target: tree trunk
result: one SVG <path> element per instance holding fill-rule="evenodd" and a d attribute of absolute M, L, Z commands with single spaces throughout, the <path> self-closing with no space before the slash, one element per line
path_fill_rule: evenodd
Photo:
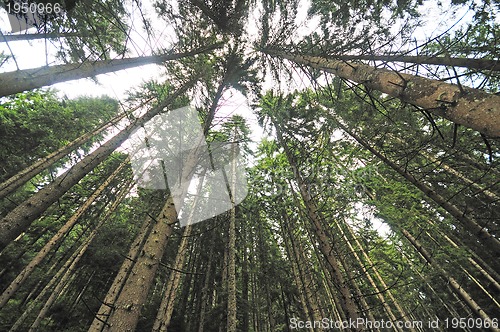
<path fill-rule="evenodd" d="M 236 205 L 235 201 L 236 183 L 236 167 L 235 150 L 236 146 L 234 141 L 232 145 L 231 181 L 230 190 L 229 192 L 232 206 L 230 210 L 230 215 L 228 237 L 228 276 L 227 285 L 228 289 L 227 318 L 227 327 L 226 332 L 236 332 L 237 326 L 237 314 L 236 291 L 236 224 Z M 235 127 L 235 135 L 234 140 L 237 140 L 238 135 Z"/>
<path fill-rule="evenodd" d="M 370 265 L 370 267 L 374 272 L 375 275 L 379 281 L 382 286 L 384 291 L 387 293 L 393 304 L 396 308 L 400 314 L 399 318 L 407 319 L 410 318 L 403 308 L 400 306 L 398 301 L 394 297 L 390 289 L 380 274 L 377 268 L 369 256 L 366 252 L 362 245 L 358 240 L 352 229 L 349 225 L 345 225 L 349 233 L 354 240 L 354 241 L 361 252 L 363 256 Z M 414 329 L 410 327 L 409 330 L 414 332 Z"/>
<path fill-rule="evenodd" d="M 59 230 L 44 246 L 25 268 L 24 268 L 5 290 L 0 297 L 0 309 L 3 307 L 35 269 L 55 246 L 64 238 L 77 222 L 82 215 L 89 209 L 96 200 L 128 163 L 128 159 L 120 164 L 117 168 L 95 191 L 77 210 Z"/>
<path fill-rule="evenodd" d="M 482 319 L 484 323 L 488 322 L 490 327 L 489 330 L 492 331 L 499 332 L 500 329 L 496 328 L 491 319 L 477 303 L 473 299 L 462 287 L 453 277 L 449 276 L 447 272 L 438 264 L 432 259 L 432 257 L 422 246 L 409 232 L 404 229 L 401 229 L 403 234 L 418 251 L 427 262 L 433 266 L 440 274 L 451 287 L 458 297 L 462 299 L 472 311 L 476 316 Z"/>
<path fill-rule="evenodd" d="M 54 181 L 43 188 L 15 208 L 0 221 L 0 251 L 29 227 L 31 223 L 41 215 L 50 205 L 56 201 L 69 189 L 78 182 L 89 172 L 109 156 L 116 148 L 122 144 L 135 129 L 144 124 L 160 112 L 176 98 L 180 95 L 184 93 L 191 84 L 189 82 L 176 91 L 164 101 L 141 117 L 136 120 L 97 149 L 60 176 Z"/>
<path fill-rule="evenodd" d="M 279 143 L 284 149 L 289 163 L 292 167 L 294 171 L 294 175 L 298 183 L 301 195 L 307 210 L 308 217 L 311 221 L 321 251 L 327 261 L 334 284 L 338 287 L 341 298 L 340 303 L 348 321 L 356 321 L 359 317 L 358 309 L 350 290 L 349 284 L 345 279 L 341 270 L 341 264 L 335 256 L 335 250 L 332 245 L 323 228 L 323 218 L 315 203 L 309 193 L 307 187 L 299 173 L 292 155 L 282 136 L 280 128 L 278 124 L 274 123 Z M 362 327 L 355 323 L 354 331 L 361 331 Z"/>
<path fill-rule="evenodd" d="M 0 87 L 0 97 L 38 88 L 62 82 L 95 76 L 101 74 L 108 73 L 149 64 L 160 64 L 166 61 L 173 60 L 202 53 L 220 47 L 216 44 L 189 52 L 174 54 L 169 54 L 110 60 L 104 60 L 92 62 L 74 63 L 14 71 L 12 72 L 0 73 L 0 80 L 2 84 Z"/>
<path fill-rule="evenodd" d="M 184 199 L 189 188 L 183 183 L 190 179 L 198 163 L 199 157 L 199 153 L 198 148 L 192 150 L 188 153 L 181 171 L 179 184 L 174 186 L 169 186 L 170 194 L 161 212 L 156 219 L 152 230 L 145 243 L 141 253 L 132 268 L 132 272 L 128 276 L 118 297 L 115 302 L 114 307 L 103 331 L 118 331 L 123 332 L 134 331 L 138 322 L 141 310 L 143 305 L 146 301 L 148 293 L 161 260 L 169 238 L 173 231 L 173 226 L 177 221 L 177 213 L 174 202 L 174 199 L 180 202 Z M 211 115 L 210 113 L 202 127 L 209 128 L 206 122 L 210 121 Z M 217 104 L 220 99 L 215 99 L 211 105 Z M 225 76 L 220 85 L 226 85 Z M 215 106 L 210 109 L 215 111 Z"/>
<path fill-rule="evenodd" d="M 393 62 L 401 62 L 417 64 L 442 65 L 448 66 L 491 71 L 500 71 L 500 63 L 496 60 L 483 59 L 465 58 L 441 57 L 433 56 L 421 56 L 423 55 L 415 56 L 393 55 L 332 55 L 331 58 L 344 61 L 361 60 L 370 61 Z"/>
<path fill-rule="evenodd" d="M 131 272 L 131 270 L 143 248 L 146 239 L 152 227 L 152 222 L 147 218 L 143 223 L 137 235 L 131 245 L 129 251 L 105 297 L 88 331 L 91 332 L 99 332 L 103 330 L 107 323 L 107 320 L 111 314 L 112 309 L 121 291 L 126 280 Z"/>
<path fill-rule="evenodd" d="M 98 224 L 88 237 L 66 262 L 52 278 L 42 291 L 28 307 L 18 319 L 8 332 L 13 332 L 18 330 L 24 321 L 35 308 L 37 304 L 41 303 L 46 294 L 50 291 L 52 287 L 61 277 L 66 270 L 72 266 L 75 267 L 81 257 L 97 234 L 100 228 L 108 220 L 110 216 L 116 209 L 125 197 L 128 192 L 129 186 L 127 185 L 118 195 L 116 199 L 107 211 Z"/>
<path fill-rule="evenodd" d="M 170 322 L 174 307 L 177 289 L 178 288 L 184 266 L 186 254 L 192 229 L 192 218 L 199 199 L 199 194 L 194 199 L 193 205 L 188 218 L 188 222 L 183 233 L 176 257 L 173 270 L 171 272 L 167 281 L 166 289 L 164 293 L 162 302 L 161 302 L 152 330 L 154 332 L 166 332 Z M 201 192 L 203 184 L 204 177 L 201 175 L 196 192 Z"/>
<path fill-rule="evenodd" d="M 373 289 L 373 291 L 382 305 L 389 319 L 394 323 L 393 328 L 394 330 L 402 332 L 402 330 L 396 325 L 397 319 L 392 311 L 391 307 L 388 304 L 383 294 L 375 282 L 351 243 L 351 240 L 347 237 L 342 228 L 338 223 L 335 223 L 339 232 L 342 236 L 350 251 L 356 260 L 361 270 L 366 277 L 369 283 Z M 345 227 L 349 229 L 349 225 L 346 224 Z M 414 332 L 414 329 L 408 329 L 413 332 Z M 370 268 L 374 268 L 374 266 L 370 266 Z M 359 250 L 363 250 L 362 248 Z"/>
<path fill-rule="evenodd" d="M 19 172 L 2 183 L 0 185 L 0 199 L 4 198 L 30 179 L 79 146 L 86 142 L 91 138 L 103 132 L 107 129 L 119 123 L 128 113 L 122 113 L 109 121 L 105 124 L 91 132 L 83 134 L 83 135 L 45 157 L 42 158 L 30 166 Z M 153 97 L 139 106 L 129 111 L 132 112 L 153 99 Z"/>
<path fill-rule="evenodd" d="M 25 41 L 41 39 L 55 39 L 59 38 L 80 37 L 85 37 L 83 33 L 38 33 L 36 34 L 29 34 L 7 35 L 3 35 L 0 39 L 0 43 L 3 42 L 21 41 Z"/>
<path fill-rule="evenodd" d="M 484 241 L 485 247 L 495 255 L 500 254 L 500 241 L 494 237 L 483 227 L 478 224 L 477 221 L 467 216 L 454 205 L 437 193 L 430 187 L 417 179 L 398 165 L 383 155 L 369 144 L 363 139 L 353 132 L 339 121 L 336 121 L 339 127 L 357 141 L 361 145 L 367 149 L 386 164 L 402 176 L 420 190 L 428 197 L 449 213 L 456 219 L 461 222 L 461 225 L 473 235 L 477 236 L 478 239 Z"/>
<path fill-rule="evenodd" d="M 299 64 L 310 66 L 317 69 L 332 73 L 342 78 L 363 84 L 368 88 L 374 89 L 400 99 L 405 102 L 421 107 L 458 124 L 466 126 L 492 137 L 500 137 L 500 96 L 489 94 L 481 90 L 459 86 L 408 74 L 395 72 L 384 69 L 378 69 L 367 65 L 351 63 L 322 57 L 287 53 L 275 50 L 263 50 L 264 53 L 293 61 Z"/>

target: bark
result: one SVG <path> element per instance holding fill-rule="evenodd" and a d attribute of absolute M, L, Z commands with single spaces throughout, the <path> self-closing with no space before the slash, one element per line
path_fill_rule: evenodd
<path fill-rule="evenodd" d="M 70 231 L 81 217 L 92 205 L 103 192 L 123 169 L 128 164 L 128 158 L 113 172 L 77 210 L 69 219 L 58 231 L 44 246 L 38 253 L 18 275 L 5 290 L 0 297 L 0 310 L 15 293 L 27 279 L 35 269 L 51 251 Z"/>
<path fill-rule="evenodd" d="M 500 254 L 500 241 L 494 237 L 483 227 L 479 225 L 477 221 L 470 217 L 468 217 L 454 205 L 437 193 L 430 187 L 428 185 L 417 179 L 394 162 L 390 160 L 374 148 L 363 139 L 341 123 L 337 121 L 338 126 L 344 131 L 357 141 L 357 142 L 368 150 L 420 190 L 428 197 L 453 216 L 456 220 L 460 221 L 462 226 L 479 240 L 483 241 L 486 246 L 486 249 L 490 251 L 495 255 Z"/>
<path fill-rule="evenodd" d="M 14 71 L 12 72 L 0 73 L 0 80 L 2 84 L 0 88 L 0 97 L 9 95 L 50 85 L 57 83 L 90 77 L 149 64 L 160 64 L 164 62 L 198 54 L 204 52 L 217 48 L 220 45 L 211 45 L 211 46 L 200 48 L 196 50 L 184 53 L 168 54 L 130 58 L 78 63 L 74 63 Z"/>
<path fill-rule="evenodd" d="M 433 268 L 437 270 L 445 281 L 448 283 L 456 295 L 464 302 L 465 302 L 475 315 L 483 320 L 483 322 L 488 322 L 490 326 L 489 330 L 497 332 L 500 331 L 500 329 L 496 328 L 491 319 L 484 311 L 454 278 L 449 275 L 440 265 L 436 263 L 432 257 L 420 243 L 409 232 L 404 229 L 401 230 L 403 234 L 417 250 L 426 261 L 433 266 Z"/>
<path fill-rule="evenodd" d="M 160 214 L 156 219 L 151 232 L 145 243 L 143 248 L 126 280 L 120 293 L 115 302 L 114 307 L 103 331 L 134 331 L 137 324 L 142 306 L 146 299 L 155 274 L 162 258 L 166 244 L 173 230 L 173 225 L 177 219 L 177 215 L 172 196 L 169 196 Z"/>
<path fill-rule="evenodd" d="M 440 65 L 456 67 L 462 67 L 472 69 L 495 71 L 500 71 L 500 62 L 496 60 L 468 58 L 440 57 L 434 56 L 421 56 L 385 55 L 332 55 L 331 57 L 338 60 L 348 61 L 357 60 L 373 61 L 392 62 L 401 62 L 419 64 Z"/>
<path fill-rule="evenodd" d="M 332 73 L 338 76 L 364 85 L 368 88 L 380 91 L 403 101 L 430 111 L 453 122 L 473 129 L 492 137 L 500 137 L 500 96 L 489 94 L 481 90 L 454 85 L 431 79 L 408 74 L 395 72 L 384 69 L 379 69 L 363 64 L 348 63 L 344 61 L 315 56 L 295 54 L 289 54 L 285 52 L 274 50 L 263 50 L 264 53 L 290 60 L 299 64 L 310 66 L 317 69 Z"/>
<path fill-rule="evenodd" d="M 140 118 L 136 119 L 124 129 L 79 162 L 70 169 L 60 176 L 53 182 L 47 185 L 15 208 L 0 221 L 0 251 L 29 227 L 32 222 L 36 219 L 51 205 L 55 202 L 68 190 L 77 183 L 89 172 L 108 157 L 114 150 L 122 144 L 135 129 L 144 124 L 159 113 L 177 97 L 185 92 L 191 84 L 189 82 L 176 91 L 158 106 L 153 108 Z"/>

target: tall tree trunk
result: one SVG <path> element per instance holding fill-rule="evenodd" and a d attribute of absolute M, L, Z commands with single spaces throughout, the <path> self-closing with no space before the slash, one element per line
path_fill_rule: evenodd
<path fill-rule="evenodd" d="M 26 34 L 8 35 L 4 35 L 0 38 L 0 42 L 25 41 L 41 39 L 55 39 L 59 38 L 80 37 L 85 37 L 84 33 L 38 33 L 34 34 Z"/>
<path fill-rule="evenodd" d="M 490 327 L 489 330 L 492 331 L 499 332 L 500 328 L 496 328 L 491 319 L 484 311 L 454 278 L 449 275 L 439 264 L 437 264 L 433 258 L 419 242 L 419 241 L 412 236 L 409 232 L 404 229 L 401 229 L 403 234 L 417 250 L 428 263 L 432 265 L 434 269 L 436 269 L 445 280 L 460 299 L 462 299 L 476 316 L 482 319 L 484 323 L 488 322 Z"/>
<path fill-rule="evenodd" d="M 394 55 L 332 55 L 331 57 L 338 60 L 348 61 L 357 60 L 391 62 L 401 62 L 417 64 L 442 65 L 446 66 L 461 67 L 472 69 L 486 70 L 491 71 L 500 71 L 500 63 L 496 60 L 469 58 L 442 57 L 432 56 L 421 56 L 423 55 L 416 56 Z"/>
<path fill-rule="evenodd" d="M 14 71 L 12 72 L 0 73 L 0 80 L 2 84 L 0 87 L 0 97 L 38 88 L 62 82 L 84 78 L 149 64 L 160 64 L 164 62 L 198 54 L 217 48 L 220 45 L 211 45 L 211 46 L 200 48 L 196 50 L 188 52 L 175 54 L 167 54 L 155 56 L 145 56 L 141 57 L 99 61 L 67 64 Z"/>
<path fill-rule="evenodd" d="M 103 331 L 135 331 L 142 307 L 145 302 L 168 240 L 173 230 L 173 225 L 177 220 L 177 215 L 172 196 L 169 196 L 161 212 L 156 219 L 151 232 L 145 243 L 143 248 L 136 261 L 115 302 Z"/>
<path fill-rule="evenodd" d="M 97 234 L 102 225 L 108 220 L 110 216 L 116 209 L 125 197 L 128 192 L 130 183 L 121 190 L 116 199 L 101 218 L 98 224 L 80 246 L 59 270 L 51 279 L 34 301 L 29 304 L 27 308 L 11 328 L 9 332 L 17 331 L 21 326 L 24 321 L 29 315 L 43 299 L 47 293 L 51 290 L 53 285 L 63 277 L 63 274 L 69 270 L 67 269 L 74 269 L 79 260 Z M 44 307 L 48 302 L 48 301 L 44 303 Z M 50 308 L 51 304 L 47 306 Z M 70 276 L 73 273 L 69 273 Z"/>
<path fill-rule="evenodd" d="M 185 260 L 187 249 L 192 228 L 192 225 L 187 225 L 183 233 L 181 242 L 179 246 L 174 266 L 168 278 L 165 291 L 163 295 L 163 299 L 160 305 L 152 330 L 154 332 L 162 331 L 160 332 L 166 332 L 170 322 L 174 307 L 178 287 L 180 282 Z"/>
<path fill-rule="evenodd" d="M 354 241 L 361 252 L 363 256 L 370 266 L 383 288 L 383 291 L 387 293 L 392 303 L 396 308 L 400 314 L 399 318 L 408 319 L 410 317 L 402 307 L 400 306 L 398 301 L 394 297 L 390 289 L 380 274 L 377 268 L 361 244 L 350 226 L 346 224 L 346 228 Z M 409 330 L 414 331 L 410 326 Z"/>
<path fill-rule="evenodd" d="M 40 159 L 35 163 L 19 172 L 0 184 L 0 199 L 4 198 L 30 179 L 79 146 L 86 142 L 91 138 L 103 132 L 112 126 L 117 124 L 129 113 L 134 111 L 143 106 L 154 98 L 150 98 L 140 105 L 130 110 L 126 113 L 122 113 L 91 132 L 86 133 L 52 153 Z"/>
<path fill-rule="evenodd" d="M 212 276 L 213 270 L 214 270 L 212 261 L 214 256 L 215 240 L 214 238 L 211 238 L 209 242 L 210 254 L 208 258 L 206 271 L 204 278 L 204 282 L 201 293 L 201 302 L 199 314 L 199 321 L 198 332 L 204 332 L 205 319 L 207 310 L 207 306 L 209 305 L 209 294 L 211 290 L 210 288 L 210 284 L 215 283 Z"/>
<path fill-rule="evenodd" d="M 226 332 L 236 332 L 237 326 L 237 313 L 236 290 L 236 214 L 236 200 L 235 196 L 236 190 L 236 155 L 235 150 L 236 146 L 234 141 L 233 142 L 232 147 L 231 170 L 230 194 L 231 204 L 228 237 L 228 280 L 227 288 L 228 286 L 227 321 L 227 327 Z M 234 140 L 237 140 L 238 136 L 237 129 L 235 126 L 235 135 Z"/>
<path fill-rule="evenodd" d="M 166 288 L 152 330 L 154 332 L 166 332 L 170 322 L 174 307 L 175 300 L 182 273 L 184 266 L 186 254 L 192 229 L 192 221 L 195 210 L 199 200 L 199 194 L 194 199 L 193 205 L 188 218 L 188 222 L 183 233 L 176 257 L 173 270 L 171 272 L 167 281 Z M 196 192 L 201 192 L 204 179 L 201 175 Z"/>
<path fill-rule="evenodd" d="M 77 183 L 89 172 L 109 156 L 116 148 L 122 144 L 135 129 L 144 124 L 159 113 L 180 95 L 184 93 L 192 83 L 188 83 L 173 93 L 160 104 L 149 111 L 144 115 L 136 120 L 97 149 L 60 176 L 57 179 L 40 190 L 31 197 L 20 204 L 3 218 L 0 222 L 0 251 L 30 226 L 31 223 L 37 218 L 51 205 L 56 201 L 70 188 Z"/>
<path fill-rule="evenodd" d="M 363 273 L 371 286 L 375 294 L 382 305 L 389 319 L 394 323 L 393 328 L 394 330 L 402 332 L 402 330 L 396 325 L 397 319 L 392 311 L 391 307 L 388 304 L 384 296 L 384 294 L 379 288 L 373 279 L 370 273 L 352 245 L 351 240 L 347 237 L 342 228 L 338 223 L 335 223 L 339 232 L 342 236 L 349 249 L 349 250 L 356 260 Z M 346 228 L 350 227 L 344 222 Z M 374 268 L 371 264 L 369 268 Z M 410 331 L 414 331 L 414 329 L 409 329 Z"/>
<path fill-rule="evenodd" d="M 153 221 L 146 219 L 143 223 L 139 231 L 131 245 L 129 251 L 105 297 L 88 331 L 91 332 L 101 332 L 107 324 L 107 322 L 116 301 L 138 257 L 141 252 L 148 234 L 151 230 Z"/>
<path fill-rule="evenodd" d="M 307 190 L 307 186 L 298 172 L 298 168 L 288 147 L 285 140 L 283 139 L 280 127 L 277 123 L 274 123 L 279 143 L 284 149 L 289 163 L 294 171 L 294 175 L 298 183 L 301 195 L 307 210 L 308 217 L 311 221 L 321 251 L 328 263 L 331 275 L 338 290 L 341 296 L 341 305 L 348 321 L 356 321 L 359 317 L 358 309 L 350 290 L 349 284 L 342 273 L 340 261 L 335 256 L 335 250 L 330 241 L 323 228 L 324 218 Z M 354 331 L 361 331 L 362 327 L 355 323 Z"/>
<path fill-rule="evenodd" d="M 394 162 L 390 160 L 374 148 L 363 139 L 337 120 L 337 123 L 339 127 L 353 138 L 361 145 L 367 149 L 386 164 L 402 176 L 420 190 L 428 197 L 458 220 L 464 228 L 486 244 L 485 248 L 496 255 L 500 254 L 500 241 L 489 233 L 483 226 L 479 225 L 477 221 L 467 216 L 454 205 L 436 192 L 430 187 L 417 179 Z"/>
<path fill-rule="evenodd" d="M 500 96 L 487 93 L 481 90 L 459 86 L 408 74 L 395 72 L 384 69 L 378 69 L 364 64 L 346 63 L 345 61 L 316 56 L 292 54 L 276 50 L 262 50 L 264 53 L 293 61 L 299 64 L 310 66 L 317 69 L 332 73 L 342 78 L 363 84 L 368 88 L 379 91 L 430 111 L 455 123 L 466 126 L 492 137 L 500 137 Z"/>
<path fill-rule="evenodd" d="M 161 212 L 155 220 L 155 224 L 145 243 L 141 253 L 137 258 L 131 272 L 128 276 L 119 295 L 114 303 L 114 306 L 106 325 L 102 331 L 134 331 L 138 322 L 142 307 L 146 300 L 157 270 L 164 253 L 169 238 L 173 231 L 173 226 L 177 221 L 177 213 L 174 202 L 174 198 L 180 202 L 185 198 L 188 188 L 183 183 L 191 178 L 199 159 L 199 152 L 197 147 L 189 152 L 182 167 L 181 171 L 179 184 L 175 186 L 169 186 L 170 194 Z M 206 123 L 212 119 L 218 102 L 222 93 L 219 93 L 217 98 L 213 100 L 211 109 L 202 127 L 207 131 L 210 126 Z M 226 86 L 226 76 L 225 75 L 220 84 Z"/>
<path fill-rule="evenodd" d="M 18 275 L 5 290 L 0 297 L 0 309 L 3 307 L 35 269 L 49 253 L 70 231 L 81 217 L 92 205 L 103 192 L 123 169 L 128 163 L 128 159 L 120 164 L 117 168 L 94 192 L 76 211 L 51 239 L 50 239 L 31 261 Z"/>

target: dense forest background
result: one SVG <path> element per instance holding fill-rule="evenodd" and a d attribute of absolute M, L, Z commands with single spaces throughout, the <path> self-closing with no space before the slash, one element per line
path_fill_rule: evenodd
<path fill-rule="evenodd" d="M 0 45 L 0 331 L 229 331 L 447 331 L 500 331 L 500 181 L 499 154 L 500 123 L 499 2 L 495 0 L 414 0 L 298 1 L 264 0 L 108 1 L 61 1 L 63 12 L 45 16 L 42 23 L 18 34 L 1 33 Z M 180 227 L 171 189 L 143 189 L 132 171 L 129 137 L 157 116 L 187 105 L 195 108 L 208 146 L 215 150 L 225 142 L 238 143 L 248 184 L 248 194 L 241 204 L 234 203 L 234 183 L 225 178 L 232 205 L 226 212 L 196 224 Z M 99 81 L 105 74 L 154 63 L 159 76 L 129 90 L 125 99 L 108 96 L 69 98 L 50 85 L 85 78 Z M 20 66 L 13 50 L 16 43 L 31 45 L 41 40 L 46 50 L 45 67 Z M 207 203 L 204 196 L 192 196 L 193 209 Z M 183 167 L 188 174 L 196 172 L 188 157 Z M 235 98 L 246 100 L 242 112 Z M 56 1 L 39 1 L 48 7 Z M 258 129 L 265 133 L 253 140 Z"/>

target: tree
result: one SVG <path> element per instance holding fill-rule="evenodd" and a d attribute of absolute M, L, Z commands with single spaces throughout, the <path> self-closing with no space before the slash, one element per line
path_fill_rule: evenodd
<path fill-rule="evenodd" d="M 387 94 L 446 118 L 455 123 L 472 128 L 492 137 L 500 137 L 499 111 L 497 106 L 500 101 L 500 97 L 486 93 L 480 90 L 462 87 L 408 74 L 393 72 L 361 64 L 347 63 L 337 60 L 321 57 L 296 54 L 289 54 L 275 50 L 263 50 L 265 53 L 276 56 L 318 69 L 333 73 L 344 79 L 351 80 L 367 87 Z"/>
<path fill-rule="evenodd" d="M 0 91 L 0 96 L 5 96 L 20 92 L 71 80 L 89 77 L 143 65 L 150 64 L 159 64 L 171 60 L 200 53 L 216 47 L 210 46 L 211 47 L 199 49 L 195 51 L 183 53 L 159 55 L 131 58 L 95 61 L 85 61 L 81 63 L 74 63 L 22 70 L 0 74 L 0 78 L 5 84 Z"/>

